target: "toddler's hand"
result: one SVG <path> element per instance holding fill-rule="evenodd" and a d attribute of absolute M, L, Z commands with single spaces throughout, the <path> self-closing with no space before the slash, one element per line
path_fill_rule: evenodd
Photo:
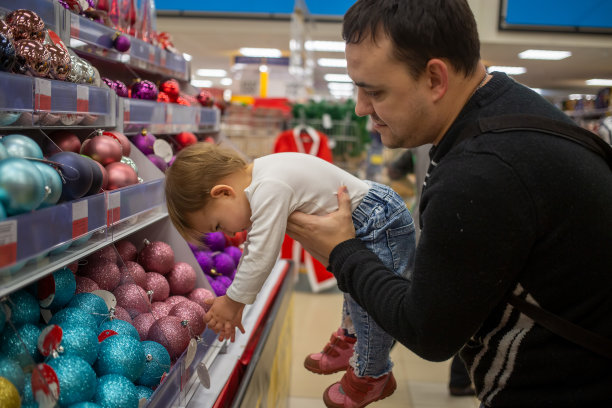
<path fill-rule="evenodd" d="M 246 333 L 241 322 L 242 318 L 242 314 L 245 304 L 237 302 L 225 295 L 223 296 L 206 300 L 206 304 L 211 304 L 209 311 L 204 315 L 204 320 L 210 329 L 219 334 L 219 340 L 229 339 L 232 343 L 235 339 L 235 330 L 236 326 L 242 333 Z"/>

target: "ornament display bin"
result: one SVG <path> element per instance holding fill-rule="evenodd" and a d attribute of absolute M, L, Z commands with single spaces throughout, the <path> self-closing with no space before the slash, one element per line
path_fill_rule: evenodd
<path fill-rule="evenodd" d="M 58 2 L 51 0 L 21 0 L 17 1 L 13 0 L 0 0 L 0 15 L 5 16 L 3 15 L 17 8 L 32 10 L 44 21 L 46 28 L 50 29 L 57 33 L 64 42 L 69 38 L 66 34 L 67 23 L 65 19 L 65 10 Z"/>
<path fill-rule="evenodd" d="M 34 79 L 27 76 L 3 72 L 0 72 L 0 89 L 4 90 L 0 94 L 0 127 L 5 128 L 18 128 L 23 126 L 20 121 L 24 113 L 29 114 L 29 119 L 24 123 L 32 125 L 32 114 L 34 110 L 34 98 L 33 94 L 34 84 Z"/>

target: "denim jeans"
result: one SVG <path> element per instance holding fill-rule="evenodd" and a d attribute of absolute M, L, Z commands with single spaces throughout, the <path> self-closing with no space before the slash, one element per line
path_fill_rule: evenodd
<path fill-rule="evenodd" d="M 389 187 L 378 183 L 368 181 L 370 189 L 360 204 L 353 212 L 352 217 L 356 232 L 356 237 L 362 241 L 370 251 L 377 255 L 384 264 L 391 272 L 409 279 L 414 266 L 415 248 L 415 225 L 410 213 L 401 197 Z M 349 294 L 344 294 L 342 327 L 357 338 L 354 355 L 349 362 L 357 376 L 379 377 L 390 372 L 393 365 L 388 354 L 395 340 L 379 327 L 363 308 L 357 304 Z"/>

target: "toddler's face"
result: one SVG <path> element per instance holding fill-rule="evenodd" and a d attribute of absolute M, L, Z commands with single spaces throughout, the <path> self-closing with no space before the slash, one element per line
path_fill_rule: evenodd
<path fill-rule="evenodd" d="M 193 214 L 191 217 L 193 227 L 200 233 L 208 233 L 217 231 L 221 231 L 230 236 L 247 229 L 251 227 L 251 210 L 246 199 L 236 195 L 213 198 L 203 209 Z"/>

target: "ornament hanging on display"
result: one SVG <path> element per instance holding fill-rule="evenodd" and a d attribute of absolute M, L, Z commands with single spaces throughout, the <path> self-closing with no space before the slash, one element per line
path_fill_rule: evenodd
<path fill-rule="evenodd" d="M 39 280 L 36 285 L 36 291 L 40 306 L 49 309 L 56 310 L 68 304 L 74 295 L 76 290 L 76 280 L 72 271 L 67 268 L 62 268 L 52 273 L 52 275 L 48 275 Z"/>
<path fill-rule="evenodd" d="M 86 193 L 85 196 L 96 194 L 101 191 L 101 190 L 108 182 L 108 176 L 105 168 L 98 162 L 94 160 L 88 160 L 92 170 L 92 184 L 90 188 Z"/>
<path fill-rule="evenodd" d="M 187 106 L 191 106 L 191 103 L 187 99 L 182 96 L 178 96 L 176 99 L 176 103 L 180 105 Z"/>
<path fill-rule="evenodd" d="M 122 52 L 128 52 L 131 47 L 131 41 L 129 37 L 123 34 L 119 31 L 117 31 L 113 36 L 112 40 L 113 44 L 113 46 L 117 51 Z"/>
<path fill-rule="evenodd" d="M 32 162 L 37 168 L 43 176 L 45 187 L 45 197 L 39 208 L 42 208 L 54 205 L 59 201 L 62 191 L 62 180 L 58 172 L 51 166 L 43 162 L 33 161 Z"/>
<path fill-rule="evenodd" d="M 150 154 L 146 156 L 160 171 L 164 172 L 168 169 L 168 165 L 165 160 L 161 157 L 155 154 Z"/>
<path fill-rule="evenodd" d="M 186 321 L 189 323 L 190 337 L 198 336 L 203 332 L 206 327 L 206 323 L 204 321 L 204 316 L 205 312 L 203 308 L 195 302 L 188 300 L 178 303 L 177 305 L 173 306 L 169 313 L 169 316 L 174 316 L 179 317 L 182 321 Z"/>
<path fill-rule="evenodd" d="M 13 215 L 30 211 L 38 208 L 45 198 L 45 186 L 43 176 L 33 163 L 25 159 L 15 157 L 11 157 L 0 161 L 0 201 L 3 205 L 8 215 Z"/>
<path fill-rule="evenodd" d="M 170 371 L 171 358 L 165 348 L 159 343 L 152 341 L 144 341 L 141 343 L 146 359 L 145 368 L 141 376 L 135 382 L 139 384 L 150 387 L 154 387 L 160 384 L 161 379 L 164 374 Z"/>
<path fill-rule="evenodd" d="M 30 40 L 41 41 L 44 39 L 45 29 L 45 23 L 36 13 L 30 10 L 22 9 L 18 9 L 9 13 L 4 20 L 10 26 L 14 41 L 26 39 Z"/>
<path fill-rule="evenodd" d="M 210 309 L 211 305 L 207 304 L 206 301 L 215 298 L 214 294 L 206 288 L 196 288 L 188 294 L 188 298 L 202 307 L 206 313 Z"/>
<path fill-rule="evenodd" d="M 164 302 L 172 307 L 179 303 L 189 300 L 187 297 L 180 295 L 173 295 L 175 296 L 170 296 L 167 300 Z"/>
<path fill-rule="evenodd" d="M 131 408 L 138 407 L 138 399 L 136 387 L 128 378 L 118 374 L 108 374 L 98 378 L 93 401 L 103 407 L 124 408 Z"/>
<path fill-rule="evenodd" d="M 122 133 L 115 130 L 102 131 L 103 136 L 108 136 L 113 138 L 119 142 L 122 147 L 122 156 L 130 156 L 131 150 L 131 145 L 129 139 Z"/>
<path fill-rule="evenodd" d="M 87 277 L 81 276 L 75 276 L 76 284 L 76 288 L 75 293 L 90 293 L 96 290 L 100 289 L 96 282 L 91 279 Z"/>
<path fill-rule="evenodd" d="M 93 316 L 97 323 L 99 325 L 108 318 L 109 311 L 104 299 L 92 293 L 81 293 L 75 295 L 68 304 L 67 308 L 78 308 Z"/>
<path fill-rule="evenodd" d="M 108 261 L 91 262 L 84 266 L 80 272 L 84 276 L 89 278 L 96 282 L 100 289 L 109 291 L 113 291 L 120 283 L 121 279 L 121 273 L 116 263 Z"/>
<path fill-rule="evenodd" d="M 14 42 L 15 50 L 16 50 L 17 64 L 15 65 L 17 73 L 31 75 L 35 77 L 48 77 L 51 66 L 49 60 L 50 62 L 50 55 L 48 51 L 39 41 L 27 39 L 23 39 Z"/>
<path fill-rule="evenodd" d="M 101 79 L 102 83 L 106 84 L 108 87 L 114 91 L 116 91 L 116 85 L 115 81 L 105 77 L 102 77 Z"/>
<path fill-rule="evenodd" d="M 56 312 L 51 318 L 48 323 L 51 324 L 55 324 L 61 326 L 67 323 L 79 325 L 83 327 L 89 327 L 94 330 L 98 327 L 98 320 L 90 313 L 80 308 L 71 307 L 67 307 Z"/>
<path fill-rule="evenodd" d="M 128 312 L 123 307 L 119 306 L 115 306 L 114 308 L 114 312 L 113 317 L 116 319 L 122 320 L 132 325 L 133 325 L 133 321 Z"/>
<path fill-rule="evenodd" d="M 171 101 L 175 102 L 180 93 L 180 86 L 177 80 L 173 79 L 169 79 L 171 80 L 164 81 L 161 85 L 159 90 L 164 93 L 167 94 Z"/>
<path fill-rule="evenodd" d="M 146 272 L 146 280 L 144 288 L 147 292 L 147 293 L 152 292 L 150 299 L 151 302 L 156 301 L 163 301 L 169 297 L 170 291 L 169 283 L 164 276 L 156 272 Z"/>
<path fill-rule="evenodd" d="M 154 144 L 157 139 L 152 133 L 149 133 L 145 128 L 139 134 L 135 135 L 132 139 L 132 141 L 137 148 L 144 154 L 146 155 L 150 154 L 154 154 L 153 147 Z"/>
<path fill-rule="evenodd" d="M 83 327 L 73 324 L 67 323 L 62 326 L 63 333 L 61 341 L 61 345 L 63 349 L 62 355 L 74 355 L 81 358 L 91 365 L 97 360 L 99 344 L 96 331 L 89 327 Z"/>
<path fill-rule="evenodd" d="M 38 340 L 41 330 L 39 327 L 31 323 L 27 323 L 17 327 L 16 331 L 10 330 L 4 331 L 0 337 L 1 341 L 0 351 L 8 357 L 18 362 L 23 370 L 34 362 L 39 362 L 42 357 L 37 348 Z"/>
<path fill-rule="evenodd" d="M 7 24 L 7 23 L 4 19 L 0 19 L 0 35 L 4 36 L 5 37 L 12 42 L 14 39 L 11 26 Z"/>
<path fill-rule="evenodd" d="M 194 254 L 198 263 L 205 274 L 210 274 L 214 266 L 212 258 L 212 252 L 208 251 L 201 251 L 197 250 Z"/>
<path fill-rule="evenodd" d="M 145 244 L 144 248 L 140 251 L 138 258 L 138 263 L 141 264 L 146 271 L 151 271 L 156 272 L 162 275 L 165 275 L 171 271 L 174 265 L 174 252 L 171 247 L 167 243 L 160 241 L 149 242 L 147 239 L 144 243 Z"/>
<path fill-rule="evenodd" d="M 146 80 L 138 79 L 131 87 L 131 92 L 130 94 L 131 98 L 141 99 L 146 100 L 151 100 L 156 101 L 158 92 L 157 86 L 153 82 Z"/>
<path fill-rule="evenodd" d="M 77 403 L 92 400 L 96 385 L 96 374 L 88 362 L 75 355 L 63 355 L 56 358 L 52 359 L 47 363 L 54 371 L 57 377 L 59 384 L 59 397 L 58 401 L 61 406 L 69 406 Z"/>
<path fill-rule="evenodd" d="M 157 102 L 166 103 L 170 103 L 171 101 L 170 97 L 164 92 L 162 91 L 161 90 L 158 94 L 157 98 Z"/>
<path fill-rule="evenodd" d="M 226 240 L 225 235 L 221 232 L 213 232 L 205 235 L 203 240 L 206 247 L 210 250 L 214 252 L 219 251 L 223 251 L 226 245 Z"/>
<path fill-rule="evenodd" d="M 175 137 L 175 139 L 179 145 L 181 149 L 196 143 L 198 142 L 197 136 L 191 132 L 186 131 L 178 133 Z"/>
<path fill-rule="evenodd" d="M 124 263 L 130 261 L 135 261 L 137 257 L 138 252 L 136 247 L 133 243 L 126 239 L 124 239 L 115 243 L 115 247 L 120 258 Z"/>
<path fill-rule="evenodd" d="M 220 274 L 228 277 L 232 276 L 234 272 L 236 267 L 234 261 L 231 256 L 224 253 L 219 253 L 213 256 L 214 269 Z"/>
<path fill-rule="evenodd" d="M 201 90 L 198 95 L 197 99 L 200 104 L 205 107 L 212 107 L 214 104 L 214 99 L 212 95 L 209 91 L 203 90 Z"/>
<path fill-rule="evenodd" d="M 130 158 L 126 156 L 123 156 L 121 159 L 121 163 L 123 163 L 129 165 L 134 171 L 138 176 L 138 172 L 139 174 L 138 168 L 135 162 Z"/>
<path fill-rule="evenodd" d="M 169 315 L 161 318 L 153 323 L 148 332 L 148 340 L 154 341 L 159 343 L 166 348 L 171 359 L 174 360 L 180 356 L 187 347 L 191 338 L 188 326 L 183 324 L 179 317 Z"/>
<path fill-rule="evenodd" d="M 35 366 L 32 372 L 31 381 L 32 393 L 34 394 L 34 398 L 39 408 L 46 408 L 55 407 L 57 404 L 59 392 L 59 381 L 55 372 L 49 365 L 42 363 Z"/>
<path fill-rule="evenodd" d="M 117 254 L 114 247 L 112 245 L 108 245 L 95 252 L 87 257 L 87 264 L 91 264 L 101 262 L 106 262 L 117 263 Z"/>
<path fill-rule="evenodd" d="M 238 247 L 234 246 L 227 246 L 223 251 L 233 259 L 236 266 L 236 268 L 239 264 L 242 256 L 242 252 Z"/>
<path fill-rule="evenodd" d="M 145 366 L 145 356 L 139 339 L 126 335 L 119 334 L 106 338 L 100 345 L 97 360 L 94 367 L 99 377 L 110 374 L 118 374 L 124 376 L 134 383 L 143 373 Z"/>
<path fill-rule="evenodd" d="M 8 72 L 12 71 L 16 62 L 16 51 L 12 41 L 7 35 L 0 33 L 0 71 Z"/>
<path fill-rule="evenodd" d="M 151 305 L 151 312 L 156 319 L 158 319 L 164 316 L 167 316 L 172 308 L 173 307 L 165 302 L 153 302 Z"/>

